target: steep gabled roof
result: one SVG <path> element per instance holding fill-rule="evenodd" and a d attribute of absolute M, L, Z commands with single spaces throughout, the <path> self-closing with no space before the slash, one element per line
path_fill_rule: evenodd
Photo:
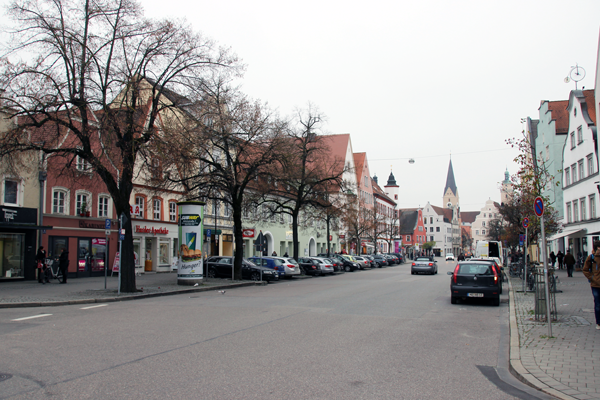
<path fill-rule="evenodd" d="M 450 188 L 450 189 L 454 195 L 457 195 L 457 189 L 454 176 L 452 164 L 452 162 L 450 159 L 448 170 L 447 178 L 446 183 L 443 194 L 445 194 L 448 188 Z"/>
<path fill-rule="evenodd" d="M 474 223 L 474 222 L 476 218 L 480 213 L 479 211 L 464 211 L 466 212 L 461 212 L 461 219 L 463 223 Z"/>
<path fill-rule="evenodd" d="M 373 191 L 373 196 L 378 197 L 394 206 L 396 205 L 395 201 L 390 198 L 381 188 L 374 179 L 371 178 L 371 183 Z"/>
<path fill-rule="evenodd" d="M 556 134 L 568 134 L 568 125 L 569 121 L 568 118 L 569 116 L 567 110 L 568 100 L 561 100 L 559 101 L 547 101 L 548 105 L 548 110 L 551 114 L 551 120 L 555 120 L 555 126 Z"/>
<path fill-rule="evenodd" d="M 342 161 L 339 163 L 341 168 L 344 168 L 346 162 L 350 161 L 346 159 L 347 151 L 349 146 L 350 138 L 350 134 L 336 134 L 334 135 L 322 135 L 324 142 L 329 149 L 333 163 L 334 162 Z"/>
<path fill-rule="evenodd" d="M 366 158 L 366 152 L 361 152 L 363 153 L 353 153 L 354 162 L 356 171 L 355 170 L 357 182 L 360 185 L 363 181 L 362 180 L 364 165 Z"/>

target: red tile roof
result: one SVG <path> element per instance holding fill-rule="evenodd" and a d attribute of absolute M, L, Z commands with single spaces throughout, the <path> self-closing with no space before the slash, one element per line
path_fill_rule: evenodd
<path fill-rule="evenodd" d="M 567 111 L 567 107 L 569 102 L 568 100 L 562 100 L 560 101 L 548 101 L 548 109 L 551 113 L 551 117 L 555 122 L 556 133 L 568 133 L 569 116 Z"/>

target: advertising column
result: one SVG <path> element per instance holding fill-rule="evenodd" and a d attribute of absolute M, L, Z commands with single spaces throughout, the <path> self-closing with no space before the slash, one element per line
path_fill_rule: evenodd
<path fill-rule="evenodd" d="M 179 216 L 178 221 L 179 245 L 178 260 L 178 285 L 194 285 L 203 281 L 203 262 L 202 258 L 203 228 L 203 213 L 205 203 L 201 202 L 177 202 Z"/>

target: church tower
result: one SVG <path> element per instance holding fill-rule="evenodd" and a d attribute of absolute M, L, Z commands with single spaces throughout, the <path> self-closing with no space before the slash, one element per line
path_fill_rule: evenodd
<path fill-rule="evenodd" d="M 513 192 L 513 185 L 510 179 L 508 170 L 506 169 L 505 173 L 505 177 L 504 181 L 501 182 L 501 189 L 500 187 L 501 195 L 501 203 L 507 203 Z"/>
<path fill-rule="evenodd" d="M 453 170 L 451 159 L 450 158 L 446 183 L 444 190 L 443 199 L 443 207 L 446 208 L 456 207 L 459 206 L 459 197 L 454 175 Z"/>
<path fill-rule="evenodd" d="M 399 187 L 396 182 L 395 178 L 392 172 L 391 171 L 387 182 L 385 186 L 384 187 L 386 194 L 387 195 L 398 204 L 399 198 Z"/>

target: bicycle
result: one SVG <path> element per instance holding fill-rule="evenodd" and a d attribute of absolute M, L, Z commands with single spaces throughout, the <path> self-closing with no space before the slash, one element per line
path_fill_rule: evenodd
<path fill-rule="evenodd" d="M 46 258 L 46 261 L 47 271 L 50 271 L 50 277 L 62 281 L 62 272 L 60 271 L 59 264 L 59 259 L 57 258 Z"/>

